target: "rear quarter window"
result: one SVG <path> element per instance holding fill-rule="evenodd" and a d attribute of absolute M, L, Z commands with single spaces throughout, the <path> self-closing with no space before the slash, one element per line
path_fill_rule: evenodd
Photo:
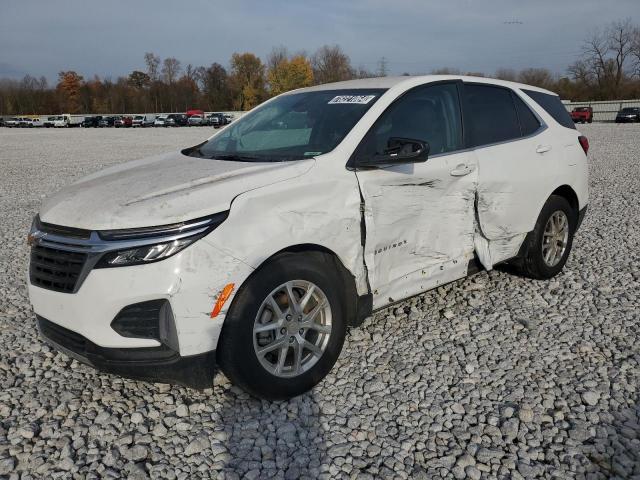
<path fill-rule="evenodd" d="M 569 114 L 558 96 L 530 90 L 523 89 L 522 91 L 530 97 L 561 125 L 567 128 L 576 129 L 575 125 Z"/>
<path fill-rule="evenodd" d="M 513 98 L 521 128 L 521 133 L 523 137 L 534 134 L 540 127 L 540 122 L 527 105 L 514 92 Z"/>

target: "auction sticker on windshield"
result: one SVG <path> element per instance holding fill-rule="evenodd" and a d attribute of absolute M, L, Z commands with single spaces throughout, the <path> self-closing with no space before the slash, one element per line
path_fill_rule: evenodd
<path fill-rule="evenodd" d="M 377 96 L 374 95 L 340 95 L 336 96 L 327 103 L 329 104 L 367 104 Z"/>

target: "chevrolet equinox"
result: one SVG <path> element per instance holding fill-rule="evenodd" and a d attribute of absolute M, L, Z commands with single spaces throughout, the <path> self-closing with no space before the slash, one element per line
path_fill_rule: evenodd
<path fill-rule="evenodd" d="M 286 399 L 309 390 L 327 375 L 339 356 L 348 326 L 357 326 L 375 310 L 507 261 L 533 279 L 548 279 L 562 271 L 588 204 L 587 139 L 579 134 L 557 94 L 535 87 L 491 79 L 454 76 L 424 76 L 355 80 L 300 89 L 272 98 L 199 145 L 175 152 L 119 165 L 86 177 L 45 200 L 30 229 L 29 293 L 42 337 L 55 348 L 98 369 L 130 377 L 181 384 L 200 389 L 211 386 L 215 369 L 219 367 L 234 384 L 263 399 Z"/>

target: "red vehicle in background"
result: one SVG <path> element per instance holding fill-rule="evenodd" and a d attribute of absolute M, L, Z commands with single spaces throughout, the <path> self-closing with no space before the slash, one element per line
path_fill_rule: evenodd
<path fill-rule="evenodd" d="M 114 122 L 114 127 L 118 128 L 123 127 L 132 127 L 132 117 L 125 116 L 123 117 L 117 117 Z"/>
<path fill-rule="evenodd" d="M 592 107 L 575 107 L 570 114 L 571 118 L 573 119 L 574 123 L 592 123 L 593 119 L 593 111 Z"/>

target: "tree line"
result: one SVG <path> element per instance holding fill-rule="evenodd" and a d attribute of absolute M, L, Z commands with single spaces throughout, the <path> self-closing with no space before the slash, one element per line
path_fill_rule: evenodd
<path fill-rule="evenodd" d="M 297 88 L 344 80 L 388 75 L 388 61 L 383 57 L 374 71 L 354 67 L 348 55 L 337 45 L 326 45 L 309 55 L 305 52 L 291 53 L 284 47 L 275 47 L 264 60 L 249 52 L 233 54 L 227 67 L 217 63 L 206 66 L 183 65 L 178 59 L 171 57 L 163 59 L 151 52 L 144 54 L 144 67 L 116 79 L 95 77 L 86 79 L 76 71 L 60 71 L 56 86 L 50 86 L 45 77 L 37 78 L 27 75 L 20 80 L 0 79 L 0 115 L 60 113 L 175 112 L 198 108 L 208 111 L 248 110 L 270 97 Z M 562 98 L 577 101 L 613 100 L 627 98 L 640 98 L 640 28 L 629 19 L 615 22 L 603 29 L 595 31 L 584 41 L 582 53 L 563 75 L 558 75 L 545 68 L 501 69 L 488 75 L 483 72 L 462 72 L 456 69 L 442 68 L 425 73 L 488 76 L 534 85 L 557 92 Z"/>

